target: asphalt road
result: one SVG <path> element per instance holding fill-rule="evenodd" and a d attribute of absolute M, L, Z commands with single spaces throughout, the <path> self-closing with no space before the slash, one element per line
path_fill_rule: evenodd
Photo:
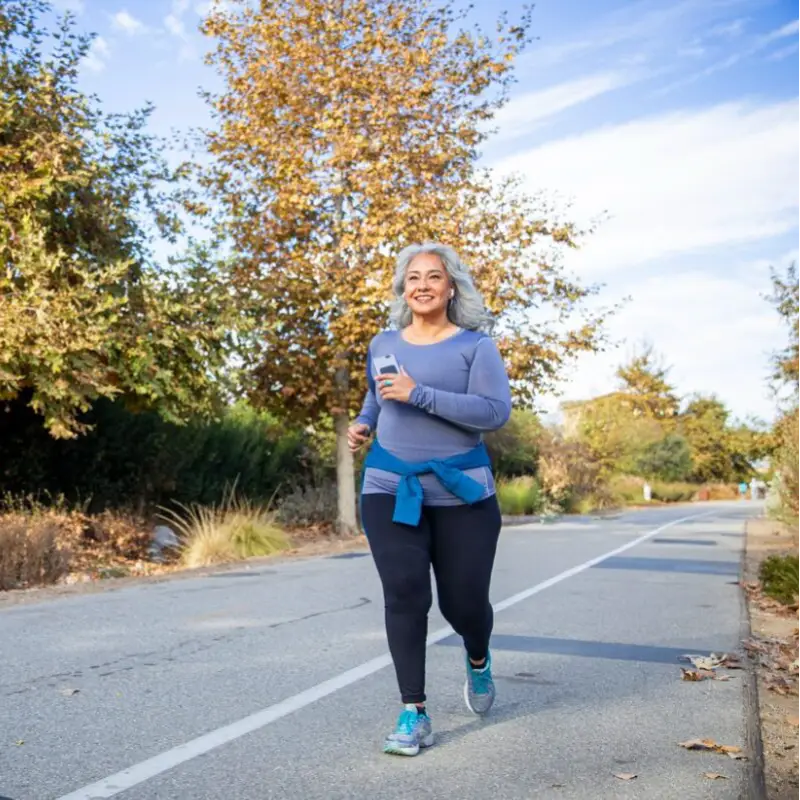
<path fill-rule="evenodd" d="M 679 655 L 737 650 L 741 634 L 742 604 L 737 584 L 745 518 L 760 509 L 743 501 L 631 512 L 612 520 L 581 519 L 504 529 L 492 588 L 497 610 L 493 647 L 499 700 L 488 719 L 475 718 L 462 705 L 462 654 L 437 612 L 432 613 L 428 669 L 429 704 L 438 744 L 413 760 L 382 755 L 380 746 L 398 711 L 394 676 L 386 655 L 381 591 L 370 557 L 361 555 L 282 561 L 202 578 L 172 580 L 6 608 L 0 612 L 0 800 L 84 800 L 119 796 L 125 800 L 393 799 L 424 795 L 441 799 L 606 798 L 736 798 L 742 795 L 746 764 L 718 754 L 685 751 L 677 742 L 706 736 L 724 744 L 745 746 L 744 675 L 735 671 L 730 681 L 681 682 Z M 705 772 L 725 774 L 726 779 L 710 780 Z M 625 782 L 613 773 L 638 775 Z"/>

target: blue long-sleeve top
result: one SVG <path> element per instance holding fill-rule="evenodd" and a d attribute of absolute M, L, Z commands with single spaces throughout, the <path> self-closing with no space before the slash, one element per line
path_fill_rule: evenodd
<path fill-rule="evenodd" d="M 462 330 L 447 339 L 433 344 L 423 345 L 407 343 L 399 331 L 387 331 L 376 336 L 370 344 L 367 362 L 368 389 L 357 422 L 368 424 L 384 451 L 405 462 L 416 463 L 445 459 L 466 453 L 481 444 L 484 433 L 501 428 L 509 419 L 511 408 L 510 386 L 504 363 L 493 340 L 484 333 Z M 376 387 L 373 362 L 375 358 L 392 354 L 417 384 L 408 403 L 381 399 Z M 418 476 L 426 505 L 455 505 L 465 502 L 446 488 L 433 472 Z M 362 493 L 397 493 L 402 477 L 395 472 L 368 466 L 364 474 Z M 487 498 L 494 493 L 493 477 L 489 465 L 464 470 L 464 475 L 480 483 L 484 490 L 482 496 Z"/>

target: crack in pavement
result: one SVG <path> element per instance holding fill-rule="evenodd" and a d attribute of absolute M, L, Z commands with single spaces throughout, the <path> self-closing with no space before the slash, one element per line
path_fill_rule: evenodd
<path fill-rule="evenodd" d="M 209 650 L 220 644 L 234 640 L 244 631 L 257 635 L 272 630 L 323 616 L 340 613 L 361 608 L 372 602 L 368 597 L 360 597 L 356 603 L 342 607 L 321 610 L 297 617 L 272 623 L 259 629 L 244 625 L 236 627 L 230 632 L 203 639 L 195 637 L 180 642 L 164 651 L 158 650 L 126 654 L 121 657 L 73 671 L 56 673 L 36 677 L 24 682 L 4 684 L 0 684 L 4 696 L 11 696 L 25 693 L 39 687 L 54 688 L 63 680 L 90 677 L 106 677 L 133 670 L 138 666 L 153 667 L 166 663 L 173 663 Z"/>

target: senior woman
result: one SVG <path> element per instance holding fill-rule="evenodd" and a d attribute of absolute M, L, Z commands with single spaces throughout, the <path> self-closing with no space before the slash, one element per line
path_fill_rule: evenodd
<path fill-rule="evenodd" d="M 453 248 L 433 243 L 408 247 L 399 254 L 393 288 L 397 298 L 391 315 L 395 329 L 378 334 L 370 343 L 367 362 L 368 389 L 361 412 L 348 430 L 349 446 L 355 452 L 375 433 L 376 437 L 366 457 L 361 494 L 362 521 L 383 588 L 387 637 L 403 705 L 395 730 L 385 740 L 384 753 L 412 756 L 434 743 L 431 721 L 426 711 L 425 668 L 428 615 L 432 602 L 430 567 L 435 573 L 440 612 L 464 641 L 466 674 L 464 697 L 469 710 L 480 715 L 488 712 L 495 699 L 489 645 L 494 613 L 488 595 L 501 522 L 489 458 L 481 434 L 501 428 L 509 418 L 511 407 L 509 383 L 504 364 L 493 340 L 485 333 L 490 318 L 466 268 Z"/>

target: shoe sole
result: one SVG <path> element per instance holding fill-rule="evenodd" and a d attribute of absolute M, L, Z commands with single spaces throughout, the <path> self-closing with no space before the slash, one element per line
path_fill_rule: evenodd
<path fill-rule="evenodd" d="M 489 704 L 484 711 L 478 710 L 473 707 L 471 703 L 469 687 L 470 681 L 468 677 L 464 684 L 463 693 L 465 703 L 469 711 L 474 714 L 480 716 L 487 714 L 492 707 L 496 698 L 496 694 L 493 693 Z"/>
<path fill-rule="evenodd" d="M 434 734 L 432 733 L 420 741 L 419 745 L 415 747 L 405 747 L 390 745 L 385 745 L 383 751 L 386 754 L 410 757 L 416 756 L 423 749 L 433 746 L 434 742 Z"/>

